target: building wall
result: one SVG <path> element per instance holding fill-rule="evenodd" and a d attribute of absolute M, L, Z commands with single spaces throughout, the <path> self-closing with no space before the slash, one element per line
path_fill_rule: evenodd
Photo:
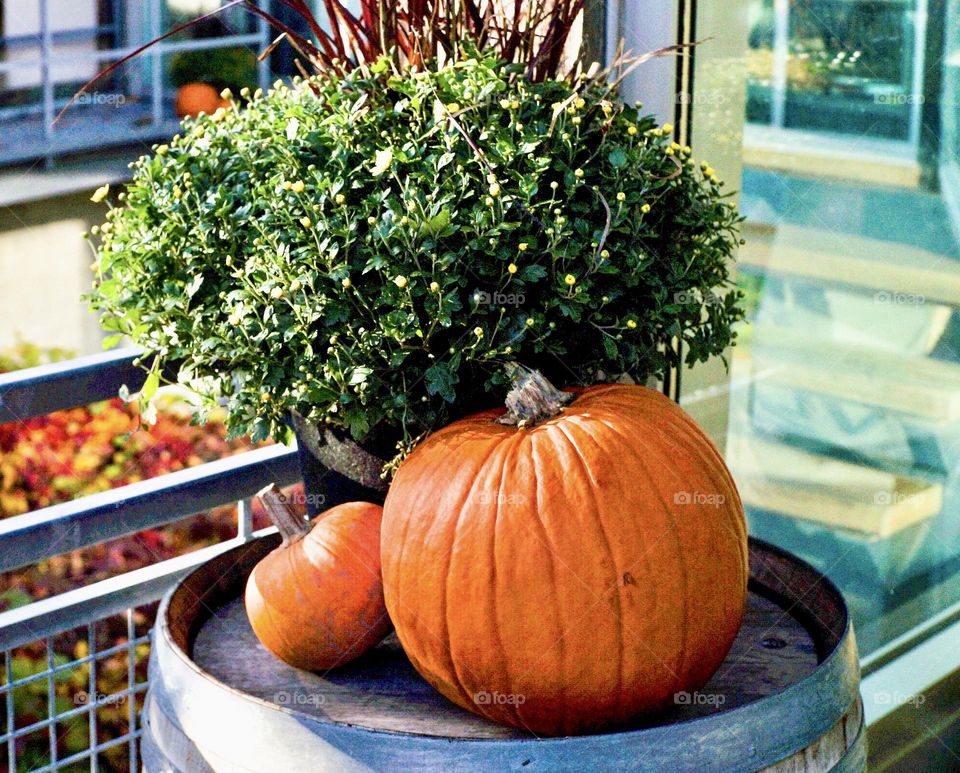
<path fill-rule="evenodd" d="M 80 354 L 100 351 L 101 336 L 95 317 L 79 298 L 89 290 L 93 276 L 90 266 L 93 259 L 90 247 L 79 235 L 103 219 L 103 206 L 89 202 L 90 191 L 61 197 L 0 208 L 0 350 L 8 348 L 20 340 L 43 346 L 62 347 Z"/>

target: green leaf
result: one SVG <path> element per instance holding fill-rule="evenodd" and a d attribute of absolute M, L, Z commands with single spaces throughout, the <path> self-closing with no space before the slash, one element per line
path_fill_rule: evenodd
<path fill-rule="evenodd" d="M 625 152 L 620 148 L 616 148 L 608 154 L 607 158 L 610 164 L 615 168 L 621 168 L 627 164 L 627 158 Z"/>
<path fill-rule="evenodd" d="M 606 355 L 611 359 L 616 359 L 619 354 L 615 341 L 610 337 L 606 335 L 602 335 L 603 343 Z"/>
<path fill-rule="evenodd" d="M 353 369 L 349 382 L 350 386 L 354 386 L 366 382 L 368 377 L 372 374 L 373 370 L 370 368 L 361 366 Z"/>
<path fill-rule="evenodd" d="M 196 275 L 190 283 L 186 287 L 186 293 L 188 297 L 192 298 L 200 288 L 204 281 L 204 275 L 201 273 Z"/>
<path fill-rule="evenodd" d="M 116 335 L 108 336 L 104 338 L 102 342 L 102 346 L 103 350 L 108 350 L 114 347 L 118 344 L 126 337 L 122 334 L 118 334 Z"/>
<path fill-rule="evenodd" d="M 425 372 L 426 385 L 428 394 L 433 395 L 439 395 L 446 401 L 450 403 L 454 402 L 455 398 L 455 394 L 454 385 L 458 383 L 459 379 L 458 375 L 450 370 L 447 364 L 442 362 L 435 364 Z"/>
<path fill-rule="evenodd" d="M 423 228 L 424 232 L 430 235 L 434 235 L 440 232 L 450 223 L 451 217 L 449 210 L 445 208 L 425 222 Z"/>
<path fill-rule="evenodd" d="M 141 400 L 145 402 L 150 400 L 156 393 L 159 387 L 160 381 L 160 377 L 159 370 L 155 367 L 148 375 L 140 391 Z"/>
<path fill-rule="evenodd" d="M 548 274 L 547 270 L 542 266 L 535 264 L 525 266 L 520 272 L 519 275 L 522 280 L 526 282 L 534 282 L 544 279 Z"/>

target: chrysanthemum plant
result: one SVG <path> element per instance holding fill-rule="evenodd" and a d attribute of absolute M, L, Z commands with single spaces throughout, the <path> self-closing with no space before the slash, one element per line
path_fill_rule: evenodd
<path fill-rule="evenodd" d="M 262 93 L 246 94 L 214 114 L 185 121 L 181 133 L 135 163 L 133 180 L 116 199 L 99 231 L 93 304 L 108 329 L 141 345 L 148 368 L 147 399 L 171 367 L 211 405 L 227 404 L 231 434 L 285 437 L 292 412 L 347 434 L 386 458 L 457 416 L 503 402 L 509 362 L 538 369 L 556 383 L 579 385 L 628 376 L 640 383 L 677 365 L 671 341 L 682 340 L 688 365 L 722 353 L 734 337 L 731 327 L 742 315 L 728 275 L 740 218 L 711 167 L 673 140 L 671 129 L 618 100 L 617 81 L 625 64 L 603 69 L 565 58 L 564 47 L 583 0 L 545 0 L 523 3 L 424 0 L 393 4 L 364 0 L 358 18 L 331 0 L 322 26 L 302 2 L 287 2 L 307 20 L 315 40 L 307 41 L 250 1 L 239 4 L 277 26 L 314 73 Z"/>

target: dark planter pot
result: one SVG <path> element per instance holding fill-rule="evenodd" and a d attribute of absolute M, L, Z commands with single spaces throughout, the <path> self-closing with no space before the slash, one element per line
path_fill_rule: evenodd
<path fill-rule="evenodd" d="M 387 489 L 387 483 L 379 477 L 385 460 L 372 454 L 350 439 L 307 420 L 295 412 L 290 419 L 297 438 L 299 459 L 304 481 L 304 491 L 308 513 L 311 518 L 332 507 L 346 502 L 359 501 L 383 504 Z"/>

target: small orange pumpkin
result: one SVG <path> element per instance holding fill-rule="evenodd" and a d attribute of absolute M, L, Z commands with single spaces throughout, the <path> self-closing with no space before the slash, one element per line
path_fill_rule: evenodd
<path fill-rule="evenodd" d="M 183 118 L 188 116 L 195 117 L 202 112 L 209 115 L 215 112 L 219 107 L 230 105 L 227 101 L 223 99 L 214 87 L 205 83 L 188 83 L 178 89 L 175 100 L 175 110 L 178 117 Z"/>
<path fill-rule="evenodd" d="M 556 390 L 539 374 L 527 372 L 508 399 L 509 415 L 495 409 L 460 420 L 423 440 L 400 467 L 386 497 L 381 544 L 386 605 L 405 651 L 420 674 L 452 702 L 492 720 L 543 735 L 568 735 L 624 725 L 646 713 L 672 704 L 676 692 L 698 690 L 722 663 L 740 627 L 745 608 L 748 576 L 747 539 L 743 508 L 733 481 L 716 447 L 680 407 L 656 390 L 628 385 L 594 386 L 574 395 Z"/>
<path fill-rule="evenodd" d="M 255 634 L 266 648 L 289 665 L 312 671 L 326 670 L 341 666 L 365 653 L 382 640 L 391 628 L 383 597 L 380 567 L 379 542 L 382 508 L 375 504 L 355 502 L 338 505 L 315 519 L 313 526 L 294 512 L 275 484 L 257 495 L 283 536 L 283 543 L 259 562 L 248 579 L 245 595 L 246 611 Z"/>

